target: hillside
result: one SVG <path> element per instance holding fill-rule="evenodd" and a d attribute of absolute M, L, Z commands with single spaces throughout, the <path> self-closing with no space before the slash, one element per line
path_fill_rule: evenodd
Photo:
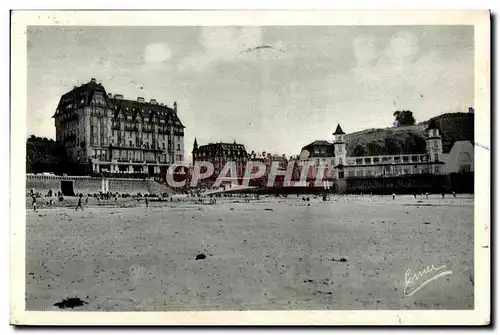
<path fill-rule="evenodd" d="M 369 129 L 349 134 L 346 134 L 347 150 L 348 156 L 368 156 L 422 153 L 426 153 L 426 128 L 429 122 L 434 119 L 438 124 L 441 130 L 441 135 L 443 139 L 443 152 L 449 152 L 454 142 L 458 140 L 467 140 L 474 141 L 474 113 L 450 113 L 438 116 L 413 126 L 397 127 L 381 129 Z"/>

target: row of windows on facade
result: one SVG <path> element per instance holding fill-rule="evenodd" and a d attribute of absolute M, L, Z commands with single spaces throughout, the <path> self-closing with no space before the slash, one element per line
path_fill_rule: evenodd
<path fill-rule="evenodd" d="M 432 172 L 436 174 L 441 174 L 441 166 L 435 166 L 433 170 L 428 166 L 420 166 L 416 165 L 412 168 L 411 166 L 404 167 L 400 166 L 385 166 L 374 169 L 375 168 L 365 168 L 351 169 L 347 170 L 347 177 L 369 177 L 373 176 L 394 175 L 402 175 L 419 174 L 428 173 Z"/>
<path fill-rule="evenodd" d="M 318 149 L 316 147 L 313 151 L 313 154 L 315 155 L 322 154 L 320 155 L 325 155 L 327 153 L 326 148 L 322 148 Z M 343 148 L 342 146 L 338 146 L 336 149 L 336 152 L 339 154 L 343 154 Z"/>
<path fill-rule="evenodd" d="M 406 156 L 391 156 L 377 157 L 351 158 L 347 158 L 347 163 L 350 165 L 376 164 L 381 163 L 387 163 L 392 162 L 396 163 L 421 162 L 429 162 L 429 155 L 425 154 L 426 155 Z M 434 154 L 434 161 L 439 161 L 439 154 Z"/>
<path fill-rule="evenodd" d="M 433 150 L 439 150 L 440 148 L 440 140 L 431 140 L 430 142 L 430 146 L 431 144 Z M 322 154 L 322 155 L 326 154 L 326 149 L 324 148 L 317 149 L 317 148 L 313 150 L 314 155 Z M 342 146 L 338 146 L 336 149 L 338 154 L 343 154 L 344 150 Z"/>
<path fill-rule="evenodd" d="M 173 157 L 172 155 L 170 161 L 168 154 L 160 154 L 156 155 L 153 153 L 144 153 L 139 151 L 123 150 L 113 150 L 112 155 L 112 159 L 120 161 L 147 162 L 154 162 L 158 161 L 161 163 L 173 163 Z M 108 161 L 109 159 L 108 150 L 103 150 L 98 149 L 94 151 L 93 158 L 97 159 L 101 161 Z M 176 160 L 182 160 L 182 155 L 176 155 Z"/>
<path fill-rule="evenodd" d="M 231 157 L 247 157 L 248 155 L 247 153 L 241 152 L 232 153 L 228 151 L 218 152 L 206 152 L 202 151 L 202 152 L 195 153 L 195 157 L 199 158 L 218 157 L 222 156 Z"/>

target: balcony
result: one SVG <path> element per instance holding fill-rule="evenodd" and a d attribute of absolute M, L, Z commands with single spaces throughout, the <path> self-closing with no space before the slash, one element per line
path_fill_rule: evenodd
<path fill-rule="evenodd" d="M 137 126 L 125 126 L 124 130 L 127 131 L 136 131 L 138 132 L 139 130 Z"/>

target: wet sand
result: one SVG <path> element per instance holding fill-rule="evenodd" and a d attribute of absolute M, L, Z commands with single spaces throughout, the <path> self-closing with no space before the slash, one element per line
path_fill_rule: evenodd
<path fill-rule="evenodd" d="M 473 249 L 473 197 L 464 195 L 442 199 L 440 195 L 434 195 L 427 199 L 413 196 L 383 197 L 366 195 L 362 197 L 335 197 L 327 202 L 311 198 L 310 205 L 296 198 L 266 198 L 246 204 L 235 198 L 219 200 L 216 205 L 198 205 L 193 202 L 150 202 L 150 209 L 134 199 L 120 199 L 117 205 L 114 200 L 99 204 L 91 198 L 83 211 L 75 211 L 77 198 L 69 198 L 49 209 L 43 207 L 36 213 L 27 207 L 26 310 L 60 310 L 54 304 L 66 298 L 77 297 L 89 303 L 72 310 L 110 311 L 276 310 L 427 309 L 470 309 L 474 308 Z M 424 275 L 405 287 L 405 272 L 414 273 L 431 265 L 447 267 Z M 409 296 L 422 282 L 445 270 L 453 272 L 428 283 Z M 194 259 L 200 253 L 206 254 L 206 259 Z"/>

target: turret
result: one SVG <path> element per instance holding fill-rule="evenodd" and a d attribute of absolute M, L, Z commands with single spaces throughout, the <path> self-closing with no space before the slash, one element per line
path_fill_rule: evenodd
<path fill-rule="evenodd" d="M 197 139 L 195 138 L 193 146 L 192 155 L 193 164 L 195 161 L 195 157 L 198 150 L 198 148 Z"/>
<path fill-rule="evenodd" d="M 334 133 L 333 132 L 334 138 L 334 143 L 333 141 L 334 147 L 335 161 L 335 165 L 345 165 L 346 157 L 346 143 L 344 139 L 345 132 L 341 128 L 340 124 L 338 124 L 336 129 Z"/>
<path fill-rule="evenodd" d="M 426 149 L 430 157 L 430 161 L 434 162 L 437 161 L 442 162 L 442 140 L 439 128 L 435 120 L 431 120 L 427 128 Z"/>

